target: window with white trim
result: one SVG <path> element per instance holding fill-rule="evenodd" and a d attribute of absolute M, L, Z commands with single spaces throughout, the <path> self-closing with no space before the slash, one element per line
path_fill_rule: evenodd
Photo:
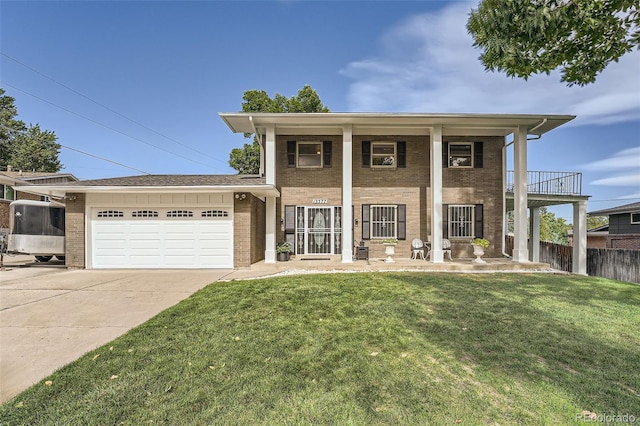
<path fill-rule="evenodd" d="M 450 205 L 448 213 L 449 219 L 449 238 L 471 238 L 475 236 L 474 227 L 474 219 L 475 205 Z"/>
<path fill-rule="evenodd" d="M 450 142 L 448 145 L 448 149 L 449 167 L 473 167 L 473 143 L 459 143 Z"/>
<path fill-rule="evenodd" d="M 392 142 L 371 142 L 371 166 L 378 168 L 396 168 L 396 159 L 397 155 L 396 150 L 396 143 Z"/>
<path fill-rule="evenodd" d="M 322 142 L 297 142 L 297 167 L 319 168 L 323 168 L 322 155 Z"/>
<path fill-rule="evenodd" d="M 15 193 L 12 187 L 8 185 L 0 185 L 0 197 L 3 199 L 12 201 L 15 200 Z"/>
<path fill-rule="evenodd" d="M 378 238 L 382 239 L 387 238 L 397 238 L 397 205 L 370 205 L 370 234 L 371 238 Z"/>
<path fill-rule="evenodd" d="M 631 224 L 640 224 L 640 212 L 633 212 L 635 213 L 631 213 Z"/>

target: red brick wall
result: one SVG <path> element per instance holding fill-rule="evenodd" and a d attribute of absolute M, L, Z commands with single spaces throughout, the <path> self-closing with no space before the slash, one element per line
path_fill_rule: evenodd
<path fill-rule="evenodd" d="M 9 227 L 9 205 L 12 201 L 4 200 L 0 200 L 0 228 L 4 229 L 8 229 Z"/>
<path fill-rule="evenodd" d="M 622 249 L 640 249 L 640 235 L 636 234 L 617 234 L 613 235 L 609 235 L 607 242 L 607 248 Z"/>

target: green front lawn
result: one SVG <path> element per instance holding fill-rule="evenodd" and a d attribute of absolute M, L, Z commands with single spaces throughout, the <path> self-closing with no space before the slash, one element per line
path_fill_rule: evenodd
<path fill-rule="evenodd" d="M 49 424 L 96 425 L 185 424 L 358 424 L 571 424 L 590 413 L 597 415 L 631 415 L 640 418 L 640 286 L 603 279 L 542 274 L 359 273 L 291 276 L 214 284 L 109 344 L 82 357 L 0 407 L 0 425 Z"/>

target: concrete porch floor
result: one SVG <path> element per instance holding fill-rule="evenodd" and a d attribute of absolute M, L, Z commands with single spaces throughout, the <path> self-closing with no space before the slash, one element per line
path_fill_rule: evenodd
<path fill-rule="evenodd" d="M 472 258 L 457 258 L 452 261 L 446 260 L 442 263 L 434 263 L 428 260 L 405 258 L 393 258 L 394 262 L 390 263 L 385 262 L 385 258 L 371 258 L 367 260 L 355 260 L 351 263 L 343 263 L 340 256 L 324 256 L 311 260 L 311 256 L 292 256 L 289 261 L 266 264 L 262 261 L 253 264 L 248 268 L 237 269 L 225 277 L 224 281 L 238 279 L 248 279 L 278 275 L 288 275 L 308 273 L 350 272 L 416 271 L 421 272 L 450 272 L 473 273 L 508 272 L 527 273 L 525 272 L 565 273 L 551 268 L 549 264 L 532 262 L 522 263 L 515 262 L 509 258 L 486 258 L 484 264 L 474 263 Z"/>

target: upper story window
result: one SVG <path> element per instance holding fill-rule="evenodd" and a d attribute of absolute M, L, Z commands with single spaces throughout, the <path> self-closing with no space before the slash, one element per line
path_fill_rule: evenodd
<path fill-rule="evenodd" d="M 385 169 L 406 168 L 406 142 L 402 141 L 395 142 L 383 141 L 362 141 L 362 167 L 367 167 Z"/>
<path fill-rule="evenodd" d="M 318 142 L 298 142 L 297 147 L 297 167 L 311 167 L 322 168 L 322 143 Z"/>
<path fill-rule="evenodd" d="M 444 142 L 442 154 L 443 156 L 443 168 L 483 168 L 483 147 L 484 143 L 481 141 L 479 142 Z"/>
<path fill-rule="evenodd" d="M 640 224 L 640 212 L 634 213 L 636 212 L 632 213 L 631 214 L 631 224 Z"/>
<path fill-rule="evenodd" d="M 449 143 L 449 167 L 473 167 L 473 143 Z"/>
<path fill-rule="evenodd" d="M 332 141 L 287 141 L 287 167 L 310 168 L 327 168 L 331 167 L 332 157 Z"/>
<path fill-rule="evenodd" d="M 380 142 L 371 142 L 371 167 L 396 168 L 396 143 Z"/>

